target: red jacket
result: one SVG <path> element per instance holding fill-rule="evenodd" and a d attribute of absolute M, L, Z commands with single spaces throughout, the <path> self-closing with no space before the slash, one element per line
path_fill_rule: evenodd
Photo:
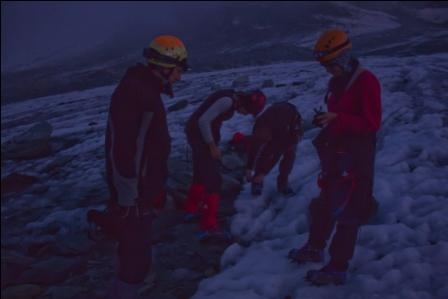
<path fill-rule="evenodd" d="M 319 181 L 321 186 L 321 195 L 311 202 L 310 209 L 315 212 L 319 213 L 320 217 L 329 212 L 335 220 L 358 225 L 366 223 L 375 209 L 373 198 L 374 163 L 376 142 L 376 135 L 381 123 L 381 92 L 380 85 L 377 79 L 370 71 L 364 70 L 359 66 L 358 62 L 354 60 L 355 66 L 353 71 L 345 76 L 333 77 L 330 81 L 326 99 L 328 111 L 338 114 L 337 118 L 330 122 L 313 141 L 318 153 L 321 164 L 321 172 Z"/>
<path fill-rule="evenodd" d="M 329 127 L 330 132 L 335 135 L 374 133 L 379 130 L 381 122 L 381 88 L 378 80 L 372 72 L 361 68 L 359 64 L 350 79 L 350 81 L 342 86 L 342 90 L 337 90 L 338 86 L 335 87 L 337 78 L 332 78 L 326 99 L 329 112 L 333 112 L 338 114 L 337 118 L 330 122 Z"/>

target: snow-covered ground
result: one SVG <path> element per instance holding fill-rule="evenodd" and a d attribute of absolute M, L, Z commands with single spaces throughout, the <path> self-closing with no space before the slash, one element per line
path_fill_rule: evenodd
<path fill-rule="evenodd" d="M 310 200 L 319 193 L 315 181 L 319 170 L 319 162 L 311 142 L 319 130 L 310 125 L 314 109 L 323 105 L 323 96 L 329 77 L 319 65 L 313 62 L 298 62 L 187 75 L 175 89 L 176 97 L 165 102 L 167 107 L 185 98 L 191 103 L 185 109 L 169 113 L 168 118 L 173 144 L 172 156 L 184 156 L 186 143 L 183 128 L 185 121 L 202 99 L 212 92 L 212 86 L 230 87 L 233 80 L 242 76 L 248 76 L 251 82 L 244 89 L 260 88 L 265 80 L 272 79 L 275 86 L 263 89 L 270 103 L 288 100 L 296 105 L 304 118 L 307 130 L 298 148 L 296 163 L 290 179 L 293 186 L 298 192 L 296 197 L 285 199 L 276 194 L 274 182 L 277 171 L 276 167 L 267 178 L 262 196 L 253 199 L 246 184 L 235 202 L 237 212 L 231 222 L 232 233 L 244 242 L 231 245 L 222 256 L 222 272 L 202 282 L 194 298 L 239 298 L 243 299 L 283 298 L 287 295 L 298 298 L 448 298 L 448 64 L 448 54 L 441 54 L 403 58 L 375 57 L 361 59 L 361 63 L 376 74 L 382 85 L 383 115 L 382 127 L 378 137 L 375 184 L 375 195 L 380 204 L 379 214 L 372 223 L 361 228 L 347 284 L 343 286 L 311 287 L 303 279 L 303 275 L 314 266 L 298 266 L 289 262 L 286 257 L 289 249 L 302 245 L 308 234 L 307 207 Z M 2 178 L 13 171 L 38 175 L 50 189 L 42 196 L 26 194 L 2 204 L 2 217 L 7 218 L 31 210 L 37 211 L 33 221 L 20 225 L 8 227 L 6 243 L 12 245 L 56 237 L 43 228 L 56 224 L 60 228 L 57 234 L 69 234 L 85 228 L 84 216 L 87 209 L 101 205 L 102 201 L 79 205 L 79 200 L 104 189 L 103 169 L 104 165 L 103 149 L 104 135 L 109 99 L 114 86 L 100 88 L 41 98 L 4 106 L 2 110 L 2 142 L 24 131 L 37 121 L 46 119 L 54 128 L 53 136 L 80 139 L 77 144 L 48 158 L 20 162 L 2 161 Z M 224 125 L 223 140 L 228 140 L 235 131 L 250 132 L 254 120 L 249 117 L 237 116 Z M 42 169 L 52 161 L 67 156 L 72 158 L 55 177 L 42 174 Z"/>

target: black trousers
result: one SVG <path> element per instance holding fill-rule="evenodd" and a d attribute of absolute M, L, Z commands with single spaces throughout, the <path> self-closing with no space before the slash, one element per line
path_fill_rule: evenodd
<path fill-rule="evenodd" d="M 152 216 L 148 213 L 145 215 L 137 215 L 136 210 L 132 208 L 126 217 L 118 217 L 116 221 L 118 236 L 118 276 L 121 281 L 132 284 L 138 284 L 144 281 L 145 278 L 150 269 L 152 260 L 152 237 L 151 233 L 152 221 Z"/>
<path fill-rule="evenodd" d="M 331 258 L 330 263 L 334 268 L 344 272 L 348 269 L 349 261 L 352 259 L 359 229 L 359 225 L 355 223 L 336 222 L 332 216 L 330 209 L 329 209 L 318 204 L 320 203 L 314 199 L 310 205 L 310 211 L 311 217 L 310 230 L 308 238 L 308 243 L 314 247 L 323 250 L 326 246 L 328 241 L 336 225 L 336 231 L 332 238 L 329 250 Z"/>

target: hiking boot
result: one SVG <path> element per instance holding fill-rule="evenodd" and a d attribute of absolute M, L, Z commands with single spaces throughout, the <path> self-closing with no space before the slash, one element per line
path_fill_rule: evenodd
<path fill-rule="evenodd" d="M 290 250 L 288 254 L 288 258 L 293 262 L 297 262 L 297 263 L 301 264 L 309 262 L 316 262 L 314 263 L 323 262 L 324 260 L 324 255 L 323 250 L 316 249 L 311 246 L 307 244 L 302 247 L 303 248 L 298 249 L 294 249 Z"/>
<path fill-rule="evenodd" d="M 347 275 L 345 271 L 338 270 L 328 265 L 327 265 L 319 270 L 311 270 L 307 272 L 305 279 L 313 285 L 320 286 L 324 285 L 333 284 L 338 285 L 345 284 Z"/>

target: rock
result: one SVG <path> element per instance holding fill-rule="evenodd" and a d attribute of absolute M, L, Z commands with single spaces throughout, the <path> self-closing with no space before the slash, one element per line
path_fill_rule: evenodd
<path fill-rule="evenodd" d="M 49 296 L 49 298 L 65 299 L 80 298 L 80 294 L 87 292 L 89 290 L 85 287 L 71 286 L 50 286 L 45 293 L 45 296 Z"/>
<path fill-rule="evenodd" d="M 46 193 L 48 191 L 49 187 L 45 185 L 41 184 L 36 184 L 30 188 L 29 192 L 36 195 L 40 195 Z"/>
<path fill-rule="evenodd" d="M 13 138 L 15 142 L 29 141 L 44 140 L 48 140 L 51 136 L 53 129 L 53 128 L 50 123 L 46 121 L 42 121 L 32 126 L 29 130 L 22 134 Z"/>
<path fill-rule="evenodd" d="M 56 138 L 51 138 L 50 142 L 51 144 L 51 148 L 53 153 L 56 153 L 60 151 L 64 150 L 73 146 L 81 142 L 80 141 L 79 139 L 71 138 L 71 139 L 59 137 L 54 137 Z"/>
<path fill-rule="evenodd" d="M 27 248 L 27 253 L 30 255 L 34 257 L 39 257 L 46 256 L 52 254 L 54 254 L 54 250 L 55 246 L 53 243 L 47 243 L 38 242 L 34 243 L 31 243 Z"/>
<path fill-rule="evenodd" d="M 206 277 L 210 277 L 216 274 L 217 273 L 219 272 L 214 268 L 216 267 L 211 267 L 207 268 L 204 272 L 204 274 Z"/>
<path fill-rule="evenodd" d="M 287 85 L 283 83 L 275 85 L 276 88 L 283 87 Z"/>
<path fill-rule="evenodd" d="M 31 265 L 30 268 L 23 273 L 21 279 L 24 281 L 37 284 L 44 284 L 49 285 L 56 284 L 62 282 L 66 279 L 71 275 L 75 273 L 80 272 L 85 266 L 83 260 L 78 258 L 51 257 L 51 258 Z"/>
<path fill-rule="evenodd" d="M 239 180 L 227 174 L 223 174 L 225 175 L 222 175 L 222 180 L 221 191 L 222 195 L 227 196 L 233 196 L 237 194 L 238 194 L 241 189 L 241 184 Z"/>
<path fill-rule="evenodd" d="M 1 284 L 2 288 L 7 285 L 11 284 L 15 284 L 19 282 L 19 278 L 25 269 L 31 264 L 35 261 L 34 259 L 20 254 L 9 250 L 2 249 L 1 254 Z"/>
<path fill-rule="evenodd" d="M 16 173 L 12 173 L 4 178 L 1 182 L 1 195 L 2 197 L 8 194 L 15 193 L 20 193 L 27 189 L 29 187 L 34 184 L 39 180 L 37 177 L 33 176 Z"/>
<path fill-rule="evenodd" d="M 11 286 L 7 288 L 2 290 L 1 295 L 2 298 L 9 299 L 16 299 L 35 298 L 41 294 L 43 290 L 40 286 L 32 284 L 22 284 L 24 285 L 19 285 Z"/>
<path fill-rule="evenodd" d="M 298 93 L 297 93 L 293 91 L 288 93 L 287 92 L 286 98 L 289 100 L 293 99 L 298 96 Z"/>
<path fill-rule="evenodd" d="M 176 189 L 188 189 L 188 187 L 192 180 L 192 173 L 189 171 L 180 171 L 172 172 L 170 169 L 170 179 L 174 181 L 167 185 L 172 188 L 175 184 L 176 185 Z"/>
<path fill-rule="evenodd" d="M 153 271 L 150 271 L 150 272 L 146 277 L 144 281 L 142 286 L 140 287 L 138 292 L 140 295 L 152 289 L 155 285 L 155 275 Z"/>
<path fill-rule="evenodd" d="M 212 91 L 217 91 L 222 89 L 222 87 L 218 84 L 214 83 L 216 84 L 212 84 L 210 88 Z"/>
<path fill-rule="evenodd" d="M 64 256 L 76 256 L 84 254 L 89 252 L 91 248 L 94 244 L 87 236 L 87 234 L 81 233 L 76 234 L 69 234 L 62 238 L 56 242 L 56 254 Z"/>
<path fill-rule="evenodd" d="M 183 219 L 183 212 L 181 211 L 176 210 L 173 210 L 169 211 L 165 211 L 160 214 L 153 222 L 153 228 L 152 228 L 154 232 L 159 232 L 165 230 L 174 226 L 180 223 L 182 223 Z"/>
<path fill-rule="evenodd" d="M 182 208 L 187 196 L 185 192 L 182 192 L 178 190 L 172 189 L 168 189 L 169 196 L 171 196 L 173 200 L 173 202 L 177 209 L 178 208 Z"/>
<path fill-rule="evenodd" d="M 153 291 L 155 292 L 150 292 L 148 297 L 145 298 L 148 298 L 166 299 L 170 299 L 189 298 L 187 297 L 178 297 L 171 294 L 163 293 L 160 291 Z M 142 297 L 144 298 L 146 297 Z"/>
<path fill-rule="evenodd" d="M 173 279 L 179 281 L 190 280 L 194 280 L 198 279 L 203 275 L 193 270 L 192 270 L 184 268 L 180 268 L 175 270 L 171 273 Z"/>
<path fill-rule="evenodd" d="M 62 156 L 55 159 L 46 165 L 42 170 L 44 172 L 49 172 L 56 171 L 60 168 L 67 164 L 69 162 L 75 157 L 66 155 L 64 156 Z"/>
<path fill-rule="evenodd" d="M 244 163 L 246 162 L 237 155 L 232 153 L 231 154 L 227 154 L 223 155 L 221 160 L 224 167 L 229 170 L 234 170 L 244 168 L 246 163 Z"/>
<path fill-rule="evenodd" d="M 246 74 L 235 79 L 232 83 L 232 87 L 235 88 L 240 87 L 244 87 L 248 85 L 249 83 L 249 78 Z"/>
<path fill-rule="evenodd" d="M 262 88 L 267 88 L 274 87 L 274 81 L 272 79 L 268 79 L 268 80 L 263 81 L 262 86 Z"/>
<path fill-rule="evenodd" d="M 48 122 L 44 121 L 36 124 L 27 131 L 11 139 L 3 144 L 1 150 L 3 159 L 12 159 L 16 160 L 27 159 L 34 159 L 44 157 L 52 153 L 50 141 L 51 134 L 53 130 L 52 126 Z"/>
<path fill-rule="evenodd" d="M 171 194 L 167 194 L 166 197 L 166 201 L 164 209 L 168 211 L 173 210 L 175 210 L 177 206 L 173 195 Z"/>
<path fill-rule="evenodd" d="M 177 111 L 183 109 L 188 106 L 189 103 L 188 100 L 184 100 L 186 99 L 182 100 L 181 100 L 170 106 L 166 109 L 170 112 Z"/>

